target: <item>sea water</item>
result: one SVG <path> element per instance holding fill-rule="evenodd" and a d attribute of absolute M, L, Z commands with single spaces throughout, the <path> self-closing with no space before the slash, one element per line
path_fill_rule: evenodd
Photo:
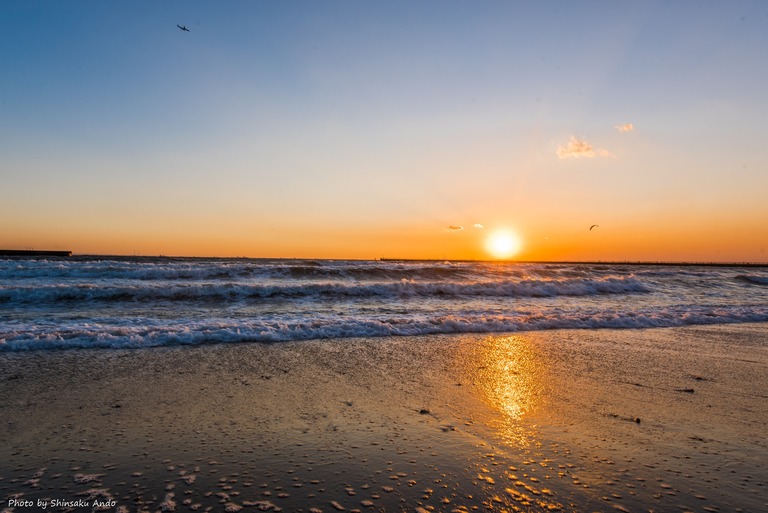
<path fill-rule="evenodd" d="M 275 342 L 307 339 L 417 335 L 444 333 L 496 333 L 565 328 L 588 329 L 665 327 L 717 323 L 768 322 L 768 267 L 680 265 L 297 260 L 116 257 L 77 257 L 63 258 L 0 258 L 0 351 L 41 350 L 67 348 L 138 348 L 170 345 L 238 342 Z"/>

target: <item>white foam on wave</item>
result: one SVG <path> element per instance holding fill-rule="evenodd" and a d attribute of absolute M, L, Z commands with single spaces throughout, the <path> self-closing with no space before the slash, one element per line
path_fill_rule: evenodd
<path fill-rule="evenodd" d="M 258 342 L 267 343 L 300 340 L 337 338 L 399 336 L 462 333 L 492 333 L 565 329 L 607 329 L 667 327 L 724 323 L 768 322 L 768 305 L 738 307 L 675 307 L 628 312 L 609 310 L 578 311 L 546 310 L 512 313 L 508 315 L 492 314 L 419 315 L 394 317 L 344 318 L 329 316 L 283 321 L 235 321 L 227 319 L 208 321 L 181 320 L 164 324 L 156 320 L 140 322 L 132 326 L 116 326 L 107 324 L 70 322 L 67 326 L 54 327 L 21 324 L 0 328 L 0 351 L 16 351 L 77 348 L 141 348 L 171 345 L 194 345 L 211 343 Z"/>
<path fill-rule="evenodd" d="M 79 347 L 148 347 L 168 345 L 240 342 L 273 342 L 324 338 L 417 335 L 438 333 L 505 332 L 567 328 L 643 328 L 715 323 L 768 322 L 768 270 L 758 269 L 629 266 L 616 265 L 520 264 L 412 262 L 262 261 L 242 259 L 166 259 L 116 258 L 101 259 L 0 260 L 0 352 Z"/>

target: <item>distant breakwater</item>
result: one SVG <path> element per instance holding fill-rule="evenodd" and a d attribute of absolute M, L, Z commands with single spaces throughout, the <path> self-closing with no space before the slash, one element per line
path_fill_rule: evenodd
<path fill-rule="evenodd" d="M 12 250 L 0 249 L 0 256 L 14 256 L 25 257 L 29 256 L 40 257 L 46 257 L 50 256 L 61 257 L 68 257 L 72 255 L 72 251 L 44 250 Z"/>

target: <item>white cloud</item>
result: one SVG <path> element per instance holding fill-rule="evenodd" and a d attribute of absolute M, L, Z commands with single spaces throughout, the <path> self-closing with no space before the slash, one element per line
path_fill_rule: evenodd
<path fill-rule="evenodd" d="M 573 158 L 594 158 L 595 154 L 593 146 L 585 140 L 579 140 L 573 135 L 565 147 L 561 146 L 557 148 L 557 154 L 560 159 Z"/>
<path fill-rule="evenodd" d="M 597 157 L 605 158 L 614 156 L 609 151 L 602 149 L 596 149 L 588 142 L 572 136 L 565 147 L 562 146 L 558 147 L 557 152 L 558 158 L 562 159 L 575 158 L 587 158 L 591 159 Z"/>
<path fill-rule="evenodd" d="M 483 224 L 477 223 L 473 225 L 474 228 L 478 229 L 482 229 L 485 227 L 482 225 Z"/>
<path fill-rule="evenodd" d="M 615 126 L 616 130 L 617 130 L 622 133 L 630 132 L 634 130 L 634 125 L 631 123 L 625 123 L 627 124 L 617 125 Z"/>

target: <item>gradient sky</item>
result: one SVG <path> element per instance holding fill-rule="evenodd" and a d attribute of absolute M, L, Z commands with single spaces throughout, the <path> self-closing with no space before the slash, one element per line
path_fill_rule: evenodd
<path fill-rule="evenodd" d="M 436 1 L 245 1 L 47 2 L 6 0 L 0 3 L 0 248 L 69 249 L 75 253 L 330 258 L 488 258 L 484 242 L 495 229 L 514 231 L 523 242 L 519 259 L 582 260 L 768 261 L 768 3 L 761 1 L 590 2 Z"/>

